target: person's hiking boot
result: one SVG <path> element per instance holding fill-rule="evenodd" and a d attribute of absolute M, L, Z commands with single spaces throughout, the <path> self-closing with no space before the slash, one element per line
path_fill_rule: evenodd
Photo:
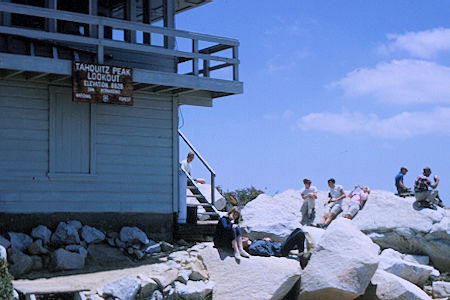
<path fill-rule="evenodd" d="M 436 200 L 436 205 L 442 208 L 444 208 L 443 202 L 438 195 L 437 197 L 436 195 L 435 202 Z"/>
<path fill-rule="evenodd" d="M 240 255 L 243 257 L 248 258 L 251 256 L 244 250 L 241 250 L 243 251 L 240 251 Z"/>
<path fill-rule="evenodd" d="M 419 206 L 419 207 L 424 208 L 428 208 L 432 209 L 433 207 L 434 206 L 430 203 L 426 201 L 420 201 L 418 202 Z"/>
<path fill-rule="evenodd" d="M 236 260 L 240 260 L 242 258 L 239 252 L 235 252 L 234 255 L 234 256 Z"/>
<path fill-rule="evenodd" d="M 325 229 L 326 227 L 326 225 L 321 223 L 317 223 L 315 226 L 318 228 Z"/>

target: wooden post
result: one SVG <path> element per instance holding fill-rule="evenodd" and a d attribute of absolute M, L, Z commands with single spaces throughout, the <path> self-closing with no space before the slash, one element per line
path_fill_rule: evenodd
<path fill-rule="evenodd" d="M 196 56 L 192 61 L 193 73 L 196 76 L 198 76 L 199 72 L 199 69 L 198 64 L 199 60 Z M 198 54 L 199 48 L 198 44 L 199 44 L 197 39 L 193 39 L 192 42 L 192 51 L 194 54 Z"/>
<path fill-rule="evenodd" d="M 143 0 L 143 23 L 147 24 L 151 24 L 151 0 Z M 147 32 L 144 32 L 143 35 L 143 44 L 147 44 L 150 45 L 151 43 L 151 34 Z"/>
<path fill-rule="evenodd" d="M 136 20 L 136 0 L 127 0 L 126 15 L 126 19 L 130 21 L 135 22 Z M 132 43 L 136 43 L 136 32 L 134 29 L 133 31 L 129 30 L 125 30 L 125 40 Z"/>
<path fill-rule="evenodd" d="M 98 14 L 98 0 L 89 0 L 89 14 L 96 17 Z M 98 30 L 97 25 L 90 24 L 89 27 L 89 36 L 92 37 L 98 37 Z"/>
<path fill-rule="evenodd" d="M 205 59 L 203 59 L 203 77 L 210 77 L 210 61 Z"/>
<path fill-rule="evenodd" d="M 47 22 L 47 31 L 52 32 L 57 32 L 57 21 L 54 19 L 48 19 Z M 57 8 L 57 0 L 46 0 L 48 1 L 47 4 L 48 8 L 56 10 Z"/>
<path fill-rule="evenodd" d="M 98 27 L 98 33 L 99 45 L 97 45 L 97 63 L 99 64 L 103 64 L 104 62 L 104 47 L 102 44 L 102 42 L 104 38 L 104 26 L 101 24 L 99 24 Z"/>
<path fill-rule="evenodd" d="M 238 81 L 239 79 L 239 65 L 240 64 L 236 63 L 234 64 L 233 65 L 233 80 Z M 234 59 L 238 59 L 238 46 L 234 46 L 233 49 L 233 57 Z"/>
<path fill-rule="evenodd" d="M 211 203 L 214 207 L 215 203 L 215 174 L 211 172 Z"/>
<path fill-rule="evenodd" d="M 174 29 L 175 27 L 175 0 L 163 0 L 163 11 L 164 27 Z M 175 45 L 175 38 L 171 36 L 164 36 L 164 47 L 168 49 L 174 49 Z"/>

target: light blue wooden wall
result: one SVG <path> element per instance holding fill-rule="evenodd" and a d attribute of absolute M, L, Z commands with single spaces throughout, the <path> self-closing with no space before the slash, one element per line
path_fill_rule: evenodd
<path fill-rule="evenodd" d="M 135 93 L 135 103 L 133 107 L 104 104 L 95 105 L 94 115 L 95 125 L 95 174 L 55 176 L 49 178 L 47 174 L 49 169 L 50 94 L 48 84 L 33 84 L 0 80 L 0 211 L 12 213 L 65 212 L 139 212 L 172 213 L 173 154 L 172 149 L 173 115 L 172 111 L 173 107 L 171 97 L 157 96 L 151 94 Z M 71 88 L 67 87 L 67 93 L 71 95 Z"/>

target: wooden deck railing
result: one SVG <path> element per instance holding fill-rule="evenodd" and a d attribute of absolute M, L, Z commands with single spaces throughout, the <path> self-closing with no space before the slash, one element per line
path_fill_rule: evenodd
<path fill-rule="evenodd" d="M 192 62 L 192 71 L 183 74 L 197 76 L 210 77 L 210 72 L 216 70 L 232 67 L 232 74 L 230 80 L 239 81 L 238 40 L 215 36 L 172 29 L 135 22 L 91 15 L 25 5 L 4 2 L 0 2 L 0 11 L 4 23 L 0 27 L 0 34 L 19 36 L 32 39 L 74 44 L 96 48 L 97 56 L 97 62 L 101 64 L 104 60 L 105 48 L 118 49 L 149 54 L 159 54 L 174 57 L 178 63 Z M 17 14 L 44 18 L 47 24 L 53 24 L 45 30 L 31 28 L 11 26 L 8 22 L 11 14 Z M 109 27 L 115 30 L 125 30 L 135 37 L 139 32 L 149 37 L 150 44 L 137 43 L 135 38 L 125 41 L 121 41 L 105 38 L 105 27 Z M 90 32 L 82 36 L 57 32 L 56 25 L 58 20 L 72 22 L 89 26 Z M 192 46 L 190 51 L 182 51 L 163 47 L 150 43 L 157 38 L 164 40 L 168 38 L 179 39 L 188 39 Z M 212 45 L 201 49 L 199 47 L 199 42 Z M 226 55 L 220 52 L 231 48 L 231 54 Z M 215 66 L 211 66 L 211 62 L 215 62 Z M 202 69 L 198 68 L 202 62 Z"/>

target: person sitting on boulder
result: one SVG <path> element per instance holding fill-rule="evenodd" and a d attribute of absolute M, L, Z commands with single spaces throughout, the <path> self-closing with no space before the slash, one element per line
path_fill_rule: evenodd
<path fill-rule="evenodd" d="M 334 177 L 328 180 L 328 185 L 330 189 L 329 196 L 329 200 L 324 203 L 324 207 L 328 205 L 327 210 L 329 211 L 323 215 L 321 222 L 316 227 L 323 228 L 328 226 L 335 217 L 337 215 L 342 211 L 342 204 L 343 200 L 346 196 L 343 189 L 342 185 L 336 185 Z"/>
<path fill-rule="evenodd" d="M 342 217 L 349 219 L 352 219 L 364 205 L 367 200 L 370 193 L 370 189 L 367 187 L 362 187 L 358 185 L 357 184 L 351 192 L 350 192 L 348 196 L 349 200 L 346 204 L 346 206 L 342 213 Z M 359 193 L 355 193 L 355 192 L 358 187 L 361 191 Z"/>
<path fill-rule="evenodd" d="M 294 249 L 298 249 L 299 253 L 300 262 L 302 269 L 306 266 L 310 256 L 310 253 L 304 253 L 305 245 L 304 247 L 306 235 L 299 227 L 290 234 L 284 243 L 275 242 L 271 239 L 267 237 L 260 240 L 251 240 L 245 237 L 242 238 L 243 242 L 243 247 L 252 255 L 270 257 L 268 256 L 286 257 L 289 255 L 290 251 Z"/>
<path fill-rule="evenodd" d="M 228 212 L 225 216 L 220 218 L 218 223 L 216 227 L 214 238 L 214 244 L 216 248 L 232 248 L 234 251 L 234 257 L 239 260 L 241 256 L 249 258 L 249 254 L 243 249 L 242 241 L 242 237 L 239 225 L 239 221 L 241 217 L 240 210 L 238 207 L 234 206 Z"/>
<path fill-rule="evenodd" d="M 436 174 L 434 177 L 434 184 L 431 184 L 428 178 L 431 174 L 431 170 L 428 166 L 423 169 L 423 174 L 419 174 L 416 179 L 414 187 L 415 195 L 416 200 L 421 207 L 433 208 L 433 204 L 437 204 L 438 206 L 443 207 L 442 201 L 439 197 L 438 192 L 436 189 L 439 183 L 439 178 Z"/>
<path fill-rule="evenodd" d="M 315 199 L 317 199 L 317 189 L 316 187 L 311 185 L 311 181 L 308 177 L 303 179 L 304 188 L 302 188 L 301 192 L 301 196 L 304 201 L 301 209 L 302 213 L 303 211 L 302 224 L 306 224 L 305 220 L 305 215 L 304 211 L 306 210 L 306 216 L 309 220 L 311 222 L 314 216 L 315 206 Z"/>
<path fill-rule="evenodd" d="M 414 194 L 411 190 L 411 188 L 404 185 L 404 177 L 408 171 L 408 169 L 404 166 L 403 165 L 400 169 L 400 171 L 395 177 L 395 185 L 397 190 L 398 196 L 403 197 L 414 196 Z"/>

